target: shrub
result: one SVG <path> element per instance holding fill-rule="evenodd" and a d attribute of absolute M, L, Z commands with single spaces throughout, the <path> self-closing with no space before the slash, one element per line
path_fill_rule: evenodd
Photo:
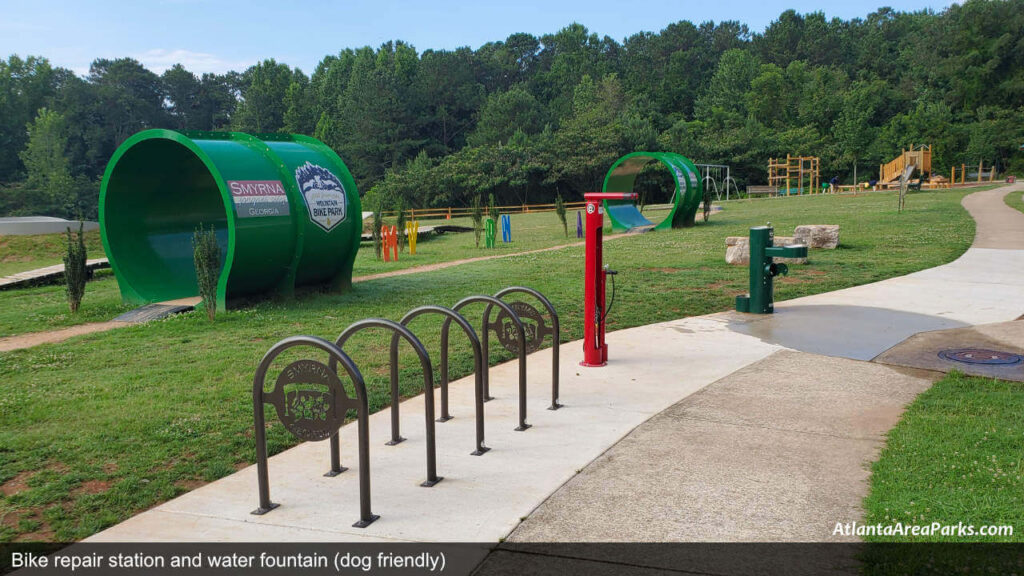
<path fill-rule="evenodd" d="M 473 197 L 471 208 L 471 215 L 473 226 L 476 248 L 479 248 L 480 241 L 483 228 L 483 217 L 481 203 L 481 196 L 478 194 Z"/>
<path fill-rule="evenodd" d="M 207 231 L 201 223 L 193 235 L 194 263 L 200 296 L 205 306 L 208 318 L 211 322 L 215 319 L 217 304 L 217 286 L 220 274 L 220 250 L 213 225 Z"/>
<path fill-rule="evenodd" d="M 489 194 L 488 205 L 488 216 L 493 219 L 497 222 L 499 218 L 498 210 L 496 204 L 495 197 L 493 194 Z"/>
<path fill-rule="evenodd" d="M 83 231 L 84 223 L 81 222 L 76 236 L 73 236 L 70 226 L 66 230 L 66 253 L 63 258 L 65 270 L 64 275 L 69 306 L 72 313 L 77 313 L 84 294 L 87 277 L 87 271 L 86 267 L 87 255 Z"/>
<path fill-rule="evenodd" d="M 396 218 L 396 227 L 399 250 L 404 251 L 405 245 L 405 234 L 406 214 L 405 203 L 403 197 L 399 196 L 395 202 Z"/>
<path fill-rule="evenodd" d="M 379 261 L 382 257 L 382 235 L 383 219 L 380 207 L 379 206 L 373 211 L 372 230 L 372 235 L 376 257 Z"/>
<path fill-rule="evenodd" d="M 559 193 L 555 200 L 555 210 L 563 226 L 565 236 L 568 237 L 568 229 L 566 212 L 566 208 L 563 199 Z"/>

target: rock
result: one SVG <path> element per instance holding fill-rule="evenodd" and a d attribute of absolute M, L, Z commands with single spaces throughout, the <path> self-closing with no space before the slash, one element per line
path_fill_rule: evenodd
<path fill-rule="evenodd" d="M 839 243 L 839 225 L 802 225 L 796 227 L 794 236 L 811 249 L 835 249 Z"/>
<path fill-rule="evenodd" d="M 726 252 L 725 259 L 728 264 L 743 265 L 749 263 L 749 238 L 745 237 L 726 237 L 726 244 L 727 247 Z"/>
<path fill-rule="evenodd" d="M 726 252 L 725 259 L 728 264 L 743 265 L 749 264 L 749 237 L 726 237 Z M 786 246 L 790 245 L 803 244 L 797 237 L 788 237 L 776 236 L 774 239 L 774 246 Z M 792 264 L 806 264 L 807 258 L 775 258 L 773 262 Z"/>

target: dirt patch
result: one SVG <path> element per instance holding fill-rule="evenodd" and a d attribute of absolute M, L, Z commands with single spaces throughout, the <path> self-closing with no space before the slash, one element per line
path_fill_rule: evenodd
<path fill-rule="evenodd" d="M 33 260 L 30 257 L 22 255 L 11 255 L 9 254 L 0 259 L 0 263 L 10 263 L 27 262 Z M 0 244 L 0 247 L 6 247 L 6 244 Z"/>
<path fill-rule="evenodd" d="M 21 514 L 11 512 L 0 517 L 0 524 L 8 528 L 17 534 L 20 531 L 23 519 L 32 522 L 37 526 L 32 532 L 17 535 L 14 540 L 16 542 L 40 542 L 55 541 L 56 537 L 55 533 L 43 519 L 42 508 L 31 508 L 18 511 L 23 513 Z"/>
<path fill-rule="evenodd" d="M 19 493 L 27 489 L 28 487 L 27 483 L 30 478 L 35 475 L 35 471 L 26 471 L 21 473 L 20 473 L 0 486 L 0 491 L 5 497 L 9 497 Z"/>
<path fill-rule="evenodd" d="M 103 465 L 102 469 L 105 474 L 115 474 L 119 469 L 119 465 L 115 462 L 108 462 Z"/>
<path fill-rule="evenodd" d="M 18 535 L 15 540 L 17 542 L 51 542 L 56 541 L 56 535 L 47 522 L 43 520 L 41 511 L 34 511 L 29 519 L 39 524 L 34 531 Z M 17 525 L 13 528 L 17 529 Z"/>
<path fill-rule="evenodd" d="M 89 480 L 84 482 L 72 491 L 72 495 L 76 496 L 88 494 L 99 494 L 107 491 L 110 487 L 111 482 L 104 480 Z"/>
<path fill-rule="evenodd" d="M 65 464 L 61 462 L 50 462 L 46 467 L 46 469 L 55 473 L 60 474 L 65 474 L 71 471 L 70 467 Z"/>
<path fill-rule="evenodd" d="M 179 480 L 174 483 L 175 486 L 182 489 L 186 491 L 191 491 L 204 485 L 208 483 L 203 481 L 194 479 L 190 479 L 188 480 Z"/>
<path fill-rule="evenodd" d="M 51 331 L 30 333 L 0 338 L 0 352 L 4 352 L 33 347 L 38 345 L 61 342 L 75 336 L 106 331 L 129 325 L 129 323 L 113 321 L 84 324 Z"/>

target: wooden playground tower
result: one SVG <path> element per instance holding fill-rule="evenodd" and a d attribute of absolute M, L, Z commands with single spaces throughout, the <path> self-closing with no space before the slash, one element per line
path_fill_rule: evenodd
<path fill-rule="evenodd" d="M 886 164 L 880 165 L 879 184 L 887 184 L 899 179 L 908 167 L 913 166 L 920 176 L 930 175 L 932 171 L 932 145 L 920 145 L 915 147 L 912 143 L 909 149 L 903 149 L 901 155 Z"/>
<path fill-rule="evenodd" d="M 811 193 L 820 191 L 820 182 L 819 157 L 813 157 L 791 156 L 787 154 L 785 161 L 781 158 L 770 158 L 768 165 L 768 185 L 775 188 L 778 194 L 783 195 Z M 797 188 L 794 192 L 793 185 Z"/>

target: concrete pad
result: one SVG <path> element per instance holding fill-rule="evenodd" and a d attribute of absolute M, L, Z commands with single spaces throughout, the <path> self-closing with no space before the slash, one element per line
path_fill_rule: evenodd
<path fill-rule="evenodd" d="M 1024 248 L 1024 215 L 1004 204 L 1002 198 L 1008 193 L 1024 189 L 1021 184 L 967 195 L 962 202 L 978 223 L 975 243 L 960 258 L 946 265 L 883 281 L 775 303 L 775 315 L 725 314 L 733 330 L 801 351 L 868 361 L 918 332 L 938 330 L 1014 320 L 1024 314 L 1024 250 L 1006 248 Z"/>
<path fill-rule="evenodd" d="M 953 328 L 1014 320 L 1024 314 L 1024 250 L 997 250 L 972 248 L 953 263 L 905 276 L 850 288 L 776 303 L 774 315 L 756 315 L 731 312 L 722 314 L 736 331 L 759 337 L 765 341 L 808 352 L 864 360 L 872 358 L 918 332 Z"/>
<path fill-rule="evenodd" d="M 550 401 L 550 349 L 529 356 L 528 421 L 534 426 L 523 433 L 515 431 L 517 414 L 517 361 L 491 368 L 491 392 L 497 399 L 486 404 L 486 444 L 493 449 L 482 456 L 473 456 L 473 378 L 453 382 L 450 388 L 451 421 L 437 424 L 438 472 L 445 479 L 431 489 L 418 486 L 425 478 L 423 395 L 400 404 L 402 434 L 408 441 L 388 447 L 390 409 L 370 416 L 373 511 L 382 518 L 363 530 L 350 526 L 359 518 L 355 425 L 342 427 L 342 463 L 352 469 L 332 479 L 321 476 L 329 467 L 328 443 L 305 443 L 269 459 L 271 499 L 282 506 L 261 517 L 249 514 L 257 506 L 255 466 L 193 491 L 92 537 L 90 541 L 240 539 L 266 542 L 312 531 L 338 541 L 388 540 L 401 541 L 498 542 L 559 486 L 642 422 L 704 386 L 774 352 L 778 347 L 728 330 L 724 322 L 706 318 L 691 318 L 610 333 L 611 362 L 604 368 L 581 368 L 582 344 L 577 342 L 562 345 L 561 400 L 567 406 L 554 412 L 546 409 Z"/>
<path fill-rule="evenodd" d="M 935 373 L 896 370 L 868 363 L 783 351 L 729 376 L 682 401 L 638 428 L 555 493 L 508 537 L 511 542 L 680 541 L 724 542 L 743 541 L 843 541 L 857 538 L 831 535 L 836 523 L 862 520 L 861 501 L 867 492 L 868 464 L 876 458 L 886 431 L 896 423 L 906 403 L 931 385 Z"/>
<path fill-rule="evenodd" d="M 925 332 L 916 335 L 879 355 L 874 361 L 881 363 L 947 372 L 955 369 L 967 374 L 1024 382 L 1024 362 L 1010 365 L 992 365 L 957 362 L 940 357 L 939 353 L 945 350 L 971 348 L 976 348 L 1006 352 L 1024 356 L 1024 320 L 948 330 Z"/>
<path fill-rule="evenodd" d="M 732 311 L 720 314 L 735 331 L 793 349 L 811 353 L 862 360 L 871 360 L 882 350 L 892 346 L 921 331 L 967 326 L 965 323 L 949 318 L 890 309 L 853 305 L 804 303 L 804 298 L 789 304 L 776 302 L 775 313 L 770 315 L 749 314 Z"/>

